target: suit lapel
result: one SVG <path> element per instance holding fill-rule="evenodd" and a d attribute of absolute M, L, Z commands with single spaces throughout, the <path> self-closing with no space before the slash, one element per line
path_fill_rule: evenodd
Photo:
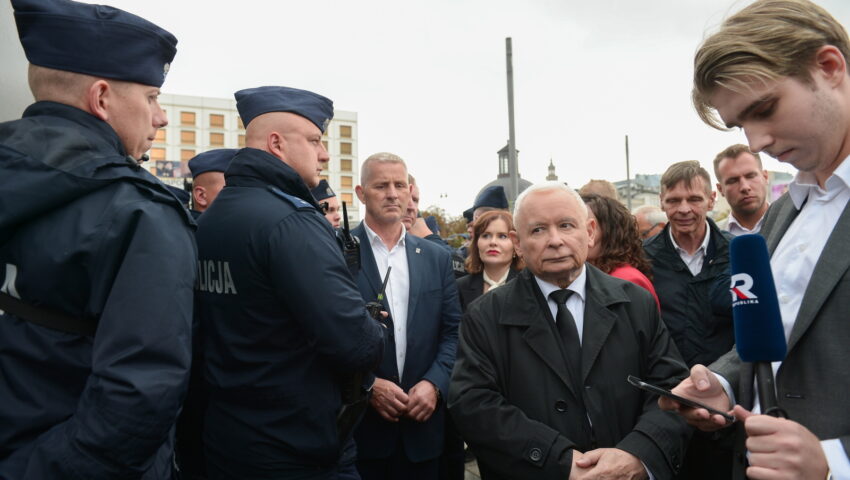
<path fill-rule="evenodd" d="M 767 238 L 767 243 L 770 254 L 772 255 L 781 239 L 784 235 L 791 224 L 799 213 L 790 197 L 786 197 L 786 201 L 774 205 L 779 208 L 775 220 L 768 225 L 766 220 L 765 230 L 775 231 L 772 235 L 768 232 L 763 232 Z"/>
<path fill-rule="evenodd" d="M 603 273 L 586 263 L 587 273 L 586 295 L 582 341 L 582 383 L 586 379 L 617 319 L 617 315 L 608 309 L 608 305 L 622 301 L 629 301 L 626 297 L 620 298 L 612 294 L 607 287 Z"/>
<path fill-rule="evenodd" d="M 850 202 L 845 207 L 818 260 L 806 290 L 788 342 L 789 352 L 808 328 L 832 291 L 850 267 L 850 236 Z"/>
<path fill-rule="evenodd" d="M 361 263 L 360 267 L 361 271 L 371 287 L 374 294 L 373 298 L 365 298 L 367 302 L 375 300 L 381 288 L 382 280 L 378 271 L 376 262 L 368 236 L 362 222 L 359 226 L 352 230 L 352 233 L 358 237 L 360 241 L 360 255 Z"/>
<path fill-rule="evenodd" d="M 507 318 L 514 318 L 528 327 L 524 333 L 523 338 L 531 348 L 558 377 L 573 394 L 578 398 L 570 378 L 567 367 L 565 357 L 562 353 L 557 331 L 554 327 L 554 320 L 546 302 L 533 277 L 528 271 L 523 271 L 515 282 L 523 287 L 514 291 L 520 293 L 506 303 L 513 311 Z"/>
<path fill-rule="evenodd" d="M 426 269 L 427 265 L 422 253 L 422 250 L 419 244 L 419 239 L 411 235 L 405 235 L 405 248 L 407 257 L 409 277 L 408 307 L 407 314 L 407 324 L 408 338 L 411 338 L 410 332 L 416 327 L 411 320 L 415 318 L 415 314 L 422 283 L 422 276 L 426 274 Z"/>

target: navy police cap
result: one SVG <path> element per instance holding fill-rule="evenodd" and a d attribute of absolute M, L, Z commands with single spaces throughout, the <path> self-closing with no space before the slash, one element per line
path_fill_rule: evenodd
<path fill-rule="evenodd" d="M 495 185 L 486 188 L 481 191 L 477 197 L 472 208 L 473 210 L 483 207 L 489 207 L 499 209 L 508 209 L 508 203 L 503 186 Z"/>
<path fill-rule="evenodd" d="M 236 155 L 239 149 L 215 149 L 197 155 L 188 161 L 188 165 L 193 178 L 203 173 L 212 171 L 225 172 L 230 163 L 231 159 Z"/>
<path fill-rule="evenodd" d="M 237 102 L 237 108 L 246 128 L 250 122 L 259 115 L 272 112 L 290 112 L 306 118 L 316 125 L 324 133 L 330 120 L 333 116 L 333 102 L 325 97 L 309 91 L 286 87 L 274 86 L 265 86 L 241 90 L 235 93 L 235 98 Z"/>
<path fill-rule="evenodd" d="M 158 87 L 162 86 L 176 52 L 177 39 L 171 33 L 140 17 L 110 6 L 89 4 L 65 0 L 12 0 L 19 37 L 29 63 L 38 66 Z"/>
<path fill-rule="evenodd" d="M 473 208 L 469 208 L 463 212 L 463 217 L 466 219 L 467 223 L 471 223 L 473 220 Z"/>
<path fill-rule="evenodd" d="M 429 229 L 435 234 L 439 234 L 440 232 L 439 225 L 438 225 L 436 217 L 432 216 L 427 216 L 429 217 L 425 217 L 425 222 Z"/>
<path fill-rule="evenodd" d="M 310 190 L 317 203 L 328 198 L 335 197 L 336 195 L 329 185 L 326 180 L 322 179 L 317 186 Z"/>

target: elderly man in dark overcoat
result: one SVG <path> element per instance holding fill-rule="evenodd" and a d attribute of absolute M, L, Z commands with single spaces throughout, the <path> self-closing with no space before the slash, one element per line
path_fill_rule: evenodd
<path fill-rule="evenodd" d="M 515 205 L 516 233 L 510 234 L 528 267 L 516 279 L 473 302 L 462 322 L 460 346 L 449 392 L 449 408 L 463 436 L 477 454 L 482 479 L 673 478 L 679 470 L 690 432 L 681 420 L 656 408 L 655 397 L 626 383 L 629 375 L 669 388 L 688 372 L 660 317 L 651 294 L 636 285 L 608 276 L 585 262 L 588 248 L 593 245 L 593 223 L 581 198 L 570 188 L 556 182 L 533 185 L 519 196 Z"/>

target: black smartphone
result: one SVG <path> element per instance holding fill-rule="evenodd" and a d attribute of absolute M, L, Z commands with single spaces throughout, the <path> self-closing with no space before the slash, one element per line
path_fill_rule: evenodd
<path fill-rule="evenodd" d="M 725 418 L 728 423 L 734 423 L 735 417 L 723 412 L 717 410 L 694 400 L 682 397 L 671 392 L 663 388 L 644 382 L 635 376 L 629 375 L 627 379 L 630 384 L 636 387 L 654 394 L 672 399 L 683 405 L 694 408 L 701 408 L 706 410 L 713 415 L 720 415 Z"/>

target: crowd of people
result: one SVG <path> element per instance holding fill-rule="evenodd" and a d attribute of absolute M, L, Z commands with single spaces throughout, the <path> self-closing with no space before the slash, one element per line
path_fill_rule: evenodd
<path fill-rule="evenodd" d="M 471 241 L 456 251 L 441 238 L 435 222 L 419 213 L 420 186 L 399 154 L 381 152 L 364 159 L 355 191 L 366 218 L 351 230 L 341 220 L 339 199 L 320 175 L 330 156 L 320 140 L 333 114 L 332 100 L 307 90 L 272 85 L 236 91 L 237 108 L 246 129 L 246 148 L 207 151 L 192 159 L 191 208 L 139 165 L 159 129 L 169 122 L 156 100 L 176 52 L 176 37 L 149 21 L 115 8 L 68 1 L 12 0 L 34 100 L 20 119 L 0 124 L 0 479 L 463 479 L 465 457 L 475 455 L 482 479 L 850 479 L 850 416 L 845 405 L 850 375 L 843 362 L 850 337 L 850 212 L 850 72 L 850 39 L 832 15 L 808 0 L 757 0 L 726 20 L 696 52 L 692 101 L 701 119 L 714 128 L 741 128 L 748 139 L 715 155 L 716 189 L 698 160 L 672 163 L 661 177 L 660 206 L 627 210 L 606 181 L 594 181 L 577 191 L 558 181 L 533 184 L 510 202 L 501 186 L 483 189 L 467 212 Z M 773 365 L 776 393 L 788 418 L 760 414 L 752 364 L 741 361 L 735 349 L 729 251 L 734 236 L 761 234 L 769 247 L 788 354 Z M 798 168 L 786 194 L 769 204 L 766 175 L 758 151 Z M 630 375 L 734 416 L 735 422 L 631 386 Z M 718 191 L 729 202 L 731 214 L 719 225 L 709 217 Z"/>

